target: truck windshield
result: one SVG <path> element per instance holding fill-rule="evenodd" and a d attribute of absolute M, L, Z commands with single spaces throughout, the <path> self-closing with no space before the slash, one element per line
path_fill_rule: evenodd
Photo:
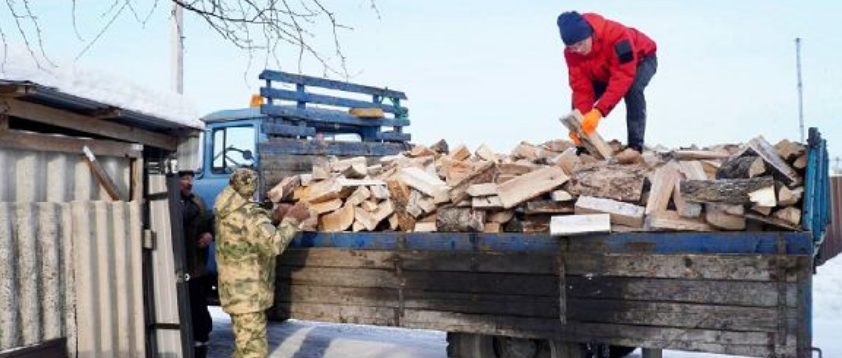
<path fill-rule="evenodd" d="M 218 174 L 229 174 L 240 167 L 254 167 L 254 149 L 255 129 L 251 126 L 245 127 L 230 127 L 220 128 L 213 131 L 213 151 L 212 172 Z"/>

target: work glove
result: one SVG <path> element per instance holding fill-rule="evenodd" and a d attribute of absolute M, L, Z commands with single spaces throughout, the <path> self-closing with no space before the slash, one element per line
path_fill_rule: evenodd
<path fill-rule="evenodd" d="M 594 108 L 589 112 L 585 115 L 582 121 L 582 129 L 586 135 L 592 134 L 596 129 L 600 121 L 603 117 L 601 113 L 598 109 Z"/>
<path fill-rule="evenodd" d="M 581 139 L 578 136 L 575 131 L 570 131 L 569 133 L 569 137 L 572 142 L 577 146 L 580 146 L 582 143 Z"/>
<path fill-rule="evenodd" d="M 286 212 L 286 217 L 290 217 L 297 220 L 298 222 L 302 222 L 310 217 L 309 206 L 304 202 L 299 202 L 292 207 Z"/>

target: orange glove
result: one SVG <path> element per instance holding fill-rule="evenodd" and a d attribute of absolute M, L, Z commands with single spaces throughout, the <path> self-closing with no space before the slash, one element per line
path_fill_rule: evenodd
<path fill-rule="evenodd" d="M 579 146 L 582 144 L 582 141 L 574 131 L 570 131 L 569 133 L 569 137 L 574 144 L 574 145 Z"/>
<path fill-rule="evenodd" d="M 594 108 L 584 116 L 582 123 L 582 130 L 588 135 L 592 134 L 596 129 L 600 121 L 603 117 L 601 113 L 598 109 Z"/>

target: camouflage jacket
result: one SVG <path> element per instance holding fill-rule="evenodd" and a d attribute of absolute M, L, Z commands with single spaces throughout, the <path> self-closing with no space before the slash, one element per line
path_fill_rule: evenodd
<path fill-rule="evenodd" d="M 272 306 L 274 299 L 274 291 L 276 256 L 280 255 L 285 249 L 297 232 L 297 221 L 292 218 L 286 218 L 276 227 L 272 224 L 268 212 L 239 194 L 228 185 L 217 198 L 214 207 L 216 218 L 216 258 L 218 267 L 219 295 L 223 310 L 230 314 L 261 312 Z"/>

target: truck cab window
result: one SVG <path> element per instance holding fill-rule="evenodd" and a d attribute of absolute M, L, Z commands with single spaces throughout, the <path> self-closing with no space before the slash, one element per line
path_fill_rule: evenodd
<path fill-rule="evenodd" d="M 255 150 L 254 146 L 255 130 L 251 125 L 246 127 L 229 127 L 217 129 L 213 131 L 213 151 L 212 172 L 216 174 L 230 174 L 240 167 L 254 167 L 254 156 Z"/>

